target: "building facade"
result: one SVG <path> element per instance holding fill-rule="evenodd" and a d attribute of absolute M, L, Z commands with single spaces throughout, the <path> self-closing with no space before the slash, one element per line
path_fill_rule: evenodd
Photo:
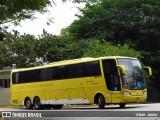
<path fill-rule="evenodd" d="M 0 106 L 3 106 L 10 105 L 10 75 L 12 68 L 10 67 L 6 67 L 1 70 L 0 71 Z"/>

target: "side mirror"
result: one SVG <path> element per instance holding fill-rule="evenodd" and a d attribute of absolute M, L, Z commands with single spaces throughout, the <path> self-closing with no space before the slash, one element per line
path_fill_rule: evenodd
<path fill-rule="evenodd" d="M 126 74 L 126 70 L 125 66 L 121 65 L 116 65 L 116 67 L 120 68 L 123 75 L 125 75 Z"/>
<path fill-rule="evenodd" d="M 144 70 L 149 74 L 147 75 L 152 75 L 152 69 L 151 68 L 147 66 L 143 66 Z"/>

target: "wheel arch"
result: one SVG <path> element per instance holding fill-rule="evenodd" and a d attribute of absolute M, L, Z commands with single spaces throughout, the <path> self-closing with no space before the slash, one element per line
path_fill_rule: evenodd
<path fill-rule="evenodd" d="M 98 92 L 97 92 L 94 97 L 94 104 L 98 104 L 98 99 L 101 94 L 104 98 L 105 98 L 103 94 L 104 93 Z"/>
<path fill-rule="evenodd" d="M 39 98 L 39 100 L 41 100 L 39 96 L 35 96 L 33 99 L 33 104 L 35 99 L 35 98 Z"/>
<path fill-rule="evenodd" d="M 28 96 L 26 98 L 25 96 L 24 102 L 24 106 L 26 106 L 26 102 L 28 98 L 29 100 L 30 98 L 32 105 L 33 103 L 32 99 Z"/>

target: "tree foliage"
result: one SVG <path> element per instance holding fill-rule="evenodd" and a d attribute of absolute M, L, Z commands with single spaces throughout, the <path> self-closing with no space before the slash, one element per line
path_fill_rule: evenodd
<path fill-rule="evenodd" d="M 160 1 L 158 0 L 153 0 L 155 1 L 149 0 L 96 0 L 98 1 L 87 4 L 86 5 L 84 9 L 81 9 L 81 14 L 76 16 L 80 17 L 78 18 L 80 19 L 74 21 L 67 29 L 69 34 L 75 37 L 76 39 L 81 40 L 92 38 L 102 39 L 115 44 L 118 45 L 122 45 L 127 44 L 131 47 L 136 49 L 137 50 L 141 51 L 142 58 L 141 60 L 146 64 L 151 66 L 153 70 L 153 76 L 154 76 L 153 80 L 155 84 L 153 85 L 160 88 L 159 84 L 160 84 L 159 80 L 160 76 L 159 77 L 160 71 L 159 73 L 160 60 L 159 62 L 160 56 L 160 50 L 159 46 L 160 42 L 160 19 L 159 15 L 160 11 Z"/>
<path fill-rule="evenodd" d="M 12 22 L 17 25 L 18 24 L 19 24 L 21 20 L 30 19 L 34 19 L 34 14 L 37 12 L 43 13 L 47 12 L 47 6 L 51 6 L 55 4 L 55 0 L 0 0 L 0 25 L 1 25 L 5 23 Z M 86 0 L 60 0 L 63 2 L 72 1 L 73 3 L 77 3 L 86 2 Z M 95 0 L 89 0 L 91 2 Z"/>
<path fill-rule="evenodd" d="M 42 35 L 41 35 L 37 38 L 36 38 L 32 35 L 27 34 L 21 35 L 19 33 L 15 32 L 15 34 L 7 33 L 6 31 L 5 36 L 6 36 L 4 40 L 0 43 L 0 66 L 1 68 L 5 66 L 11 66 L 11 64 L 16 64 L 18 68 L 19 67 L 23 67 L 36 66 L 42 64 L 39 62 L 47 63 L 64 60 L 70 59 L 74 59 L 84 57 L 95 57 L 117 55 L 136 57 L 140 58 L 140 52 L 133 50 L 135 49 L 130 49 L 128 45 L 121 46 L 117 46 L 102 40 L 94 39 L 90 39 L 82 41 L 79 41 L 72 38 L 75 38 L 66 34 L 62 34 L 61 36 L 56 36 L 48 33 L 44 30 Z M 41 60 L 43 61 L 38 61 Z"/>
<path fill-rule="evenodd" d="M 149 0 L 99 0 L 99 2 L 92 4 L 87 4 L 84 9 L 81 10 L 81 15 L 78 15 L 79 19 L 75 21 L 70 25 L 69 32 L 73 35 L 79 39 L 94 38 L 92 37 L 98 38 L 102 38 L 110 42 L 123 44 L 128 43 L 134 47 L 136 46 L 137 49 L 141 50 L 150 51 L 150 50 L 154 51 L 159 50 L 159 45 L 156 43 L 160 43 L 159 37 L 160 33 L 160 19 L 159 15 L 160 11 L 160 1 L 158 0 L 153 0 L 155 1 Z"/>
<path fill-rule="evenodd" d="M 26 66 L 32 66 L 33 62 L 34 63 L 37 56 L 36 55 L 36 47 L 35 49 L 36 40 L 34 36 L 28 34 L 22 35 L 17 34 L 19 35 L 12 34 L 5 32 L 5 38 L 4 40 L 0 42 L 0 59 L 1 63 L 0 66 L 1 68 L 5 66 L 12 66 L 10 65 L 15 64 L 19 67 Z"/>
<path fill-rule="evenodd" d="M 39 36 L 38 50 L 36 50 L 40 52 L 38 56 L 42 58 L 46 62 L 51 62 L 63 60 L 68 59 L 72 59 L 80 57 L 81 52 L 79 48 L 80 48 L 80 45 L 78 43 L 68 36 L 55 36 L 51 34 L 48 34 L 45 30 L 41 36 Z"/>
<path fill-rule="evenodd" d="M 0 3 L 0 25 L 8 22 L 15 22 L 13 23 L 17 24 L 22 20 L 27 19 L 31 19 L 35 13 L 36 12 L 42 12 L 40 13 L 46 12 L 46 7 L 51 4 L 50 0 L 1 0 Z"/>
<path fill-rule="evenodd" d="M 135 50 L 131 48 L 130 49 L 128 45 L 120 46 L 112 45 L 114 44 L 104 41 L 102 43 L 102 40 L 94 39 L 90 39 L 88 40 L 86 42 L 86 40 L 81 43 L 84 47 L 83 50 L 84 48 L 83 56 L 86 57 L 91 56 L 89 57 L 94 57 L 109 56 L 127 56 L 132 57 L 141 58 L 141 56 L 140 52 Z"/>

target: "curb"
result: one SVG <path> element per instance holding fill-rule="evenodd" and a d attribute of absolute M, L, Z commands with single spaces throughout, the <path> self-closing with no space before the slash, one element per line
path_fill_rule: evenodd
<path fill-rule="evenodd" d="M 0 108 L 26 108 L 23 106 L 0 106 Z"/>

